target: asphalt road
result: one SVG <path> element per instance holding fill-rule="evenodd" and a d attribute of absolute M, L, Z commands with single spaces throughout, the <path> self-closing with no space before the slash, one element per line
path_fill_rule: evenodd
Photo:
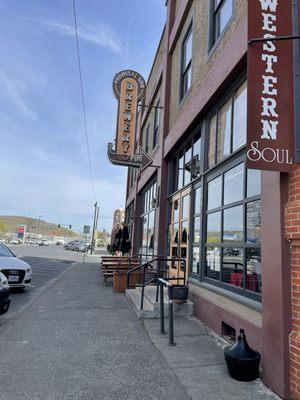
<path fill-rule="evenodd" d="M 76 262 L 83 262 L 83 253 L 79 253 L 71 251 L 64 250 L 63 246 L 44 246 L 42 247 L 34 245 L 11 245 L 10 248 L 13 252 L 15 254 L 30 265 L 32 269 L 33 275 L 31 286 L 25 289 L 15 289 L 11 291 L 11 305 L 6 317 L 20 310 L 26 303 L 43 290 Z M 84 261 L 96 261 L 98 257 L 94 256 L 86 256 Z"/>

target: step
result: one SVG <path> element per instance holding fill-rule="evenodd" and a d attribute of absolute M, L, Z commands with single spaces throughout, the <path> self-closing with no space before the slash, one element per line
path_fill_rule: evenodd
<path fill-rule="evenodd" d="M 145 286 L 144 303 L 143 310 L 140 309 L 141 301 L 141 296 L 142 288 L 138 287 L 134 289 L 126 289 L 126 296 L 132 304 L 134 309 L 139 319 L 160 318 L 160 303 L 155 301 L 156 299 L 156 286 Z M 173 308 L 174 315 L 187 316 L 193 316 L 193 303 L 189 300 L 185 303 L 180 304 L 174 303 Z M 164 314 L 165 318 L 168 318 L 169 305 L 168 300 L 167 292 L 165 289 L 164 302 Z"/>

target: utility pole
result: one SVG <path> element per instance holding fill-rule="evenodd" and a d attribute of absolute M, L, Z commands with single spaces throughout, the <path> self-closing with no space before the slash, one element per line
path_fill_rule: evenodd
<path fill-rule="evenodd" d="M 94 205 L 94 215 L 93 228 L 92 232 L 91 249 L 91 254 L 93 254 L 95 246 L 95 232 L 97 227 L 97 223 L 99 211 L 99 209 L 97 201 L 96 201 Z"/>

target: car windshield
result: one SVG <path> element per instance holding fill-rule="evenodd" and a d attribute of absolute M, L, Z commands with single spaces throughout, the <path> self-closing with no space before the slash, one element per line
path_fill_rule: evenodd
<path fill-rule="evenodd" d="M 11 257 L 13 257 L 13 254 L 4 244 L 0 243 L 0 256 Z"/>

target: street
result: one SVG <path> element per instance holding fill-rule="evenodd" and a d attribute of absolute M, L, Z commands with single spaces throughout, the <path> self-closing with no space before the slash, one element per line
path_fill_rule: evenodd
<path fill-rule="evenodd" d="M 83 254 L 64 250 L 63 246 L 53 246 L 17 245 L 11 245 L 10 248 L 12 252 L 31 266 L 33 273 L 33 277 L 30 288 L 24 289 L 14 289 L 11 293 L 11 304 L 8 316 L 13 312 L 17 311 L 34 297 L 38 293 L 51 282 L 56 279 L 69 267 L 76 262 L 82 262 L 83 258 Z M 90 256 L 86 256 L 86 260 L 90 259 Z"/>

